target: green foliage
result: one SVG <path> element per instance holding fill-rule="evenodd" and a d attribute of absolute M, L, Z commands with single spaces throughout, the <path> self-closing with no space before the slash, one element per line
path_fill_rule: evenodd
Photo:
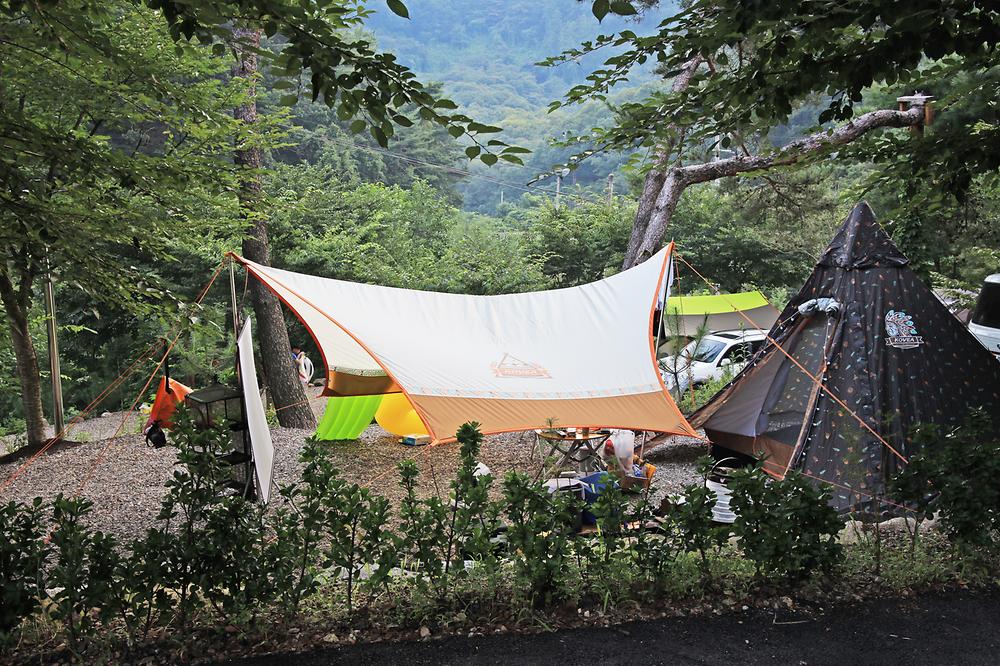
<path fill-rule="evenodd" d="M 243 630 L 284 625 L 270 621 L 269 611 L 285 611 L 285 622 L 301 622 L 306 611 L 333 610 L 334 621 L 353 626 L 359 591 L 369 593 L 364 609 L 393 612 L 406 623 L 451 622 L 463 613 L 522 613 L 568 601 L 599 604 L 602 613 L 633 602 L 670 599 L 702 602 L 714 589 L 728 600 L 762 589 L 762 575 L 798 582 L 816 571 L 832 571 L 845 557 L 835 537 L 843 523 L 829 507 L 827 491 L 792 473 L 783 481 L 768 481 L 758 468 L 738 472 L 731 480 L 737 547 L 726 546 L 731 529 L 712 523 L 713 493 L 701 484 L 685 487 L 684 501 L 654 520 L 648 493 L 631 506 L 612 484 L 589 509 L 597 516 L 596 534 L 577 533 L 583 504 L 569 493 L 553 493 L 524 474 L 508 473 L 500 500 L 489 500 L 491 478 L 473 476 L 483 437 L 474 422 L 459 428 L 460 462 L 448 502 L 417 498 L 417 467 L 412 460 L 399 465 L 404 494 L 397 529 L 389 528 L 389 503 L 341 477 L 321 444 L 312 441 L 301 454 L 305 467 L 301 482 L 285 486 L 271 511 L 220 491 L 219 482 L 228 475 L 215 456 L 228 448 L 228 432 L 195 430 L 182 409 L 174 435 L 180 465 L 168 483 L 160 525 L 124 548 L 87 524 L 92 507 L 87 500 L 58 497 L 53 502 L 0 506 L 3 640 L 9 647 L 24 621 L 40 613 L 43 598 L 60 638 L 79 660 L 93 660 L 124 637 L 127 657 L 157 628 L 171 629 L 172 641 L 204 640 L 201 628 L 219 621 Z M 909 553 L 887 542 L 885 555 L 862 546 L 851 549 L 844 567 L 835 569 L 848 585 L 867 579 L 871 557 L 878 557 L 885 587 L 891 590 L 995 580 L 996 559 L 985 550 L 968 559 L 946 549 L 944 538 L 927 538 Z M 962 490 L 949 511 L 939 504 L 952 538 L 972 525 L 958 510 L 968 511 L 968 494 Z M 916 494 L 927 484 L 921 462 L 910 479 L 893 485 Z M 971 442 L 983 441 L 984 431 L 969 429 L 952 446 L 967 452 Z M 965 544 L 980 550 L 983 543 L 962 533 Z M 388 592 L 384 605 L 372 606 L 378 592 Z M 986 446 L 973 454 L 996 457 L 996 451 Z M 492 538 L 506 533 L 506 549 Z M 656 527 L 636 531 L 633 522 Z M 329 628 L 329 617 L 314 618 Z"/>
<path fill-rule="evenodd" d="M 674 509 L 673 518 L 679 543 L 684 552 L 697 553 L 702 577 L 706 580 L 710 579 L 711 573 L 708 555 L 712 551 L 721 547 L 728 535 L 727 529 L 712 522 L 712 511 L 717 499 L 715 493 L 702 484 L 688 484 L 683 489 L 683 502 Z"/>
<path fill-rule="evenodd" d="M 636 576 L 647 589 L 657 590 L 664 587 L 664 576 L 677 554 L 678 545 L 675 525 L 671 520 L 655 521 L 650 499 L 650 489 L 647 489 L 641 499 L 633 504 L 628 516 L 628 522 L 642 526 L 636 533 L 630 547 Z M 657 525 L 656 529 L 650 529 L 652 525 Z"/>
<path fill-rule="evenodd" d="M 171 438 L 177 448 L 178 467 L 166 485 L 167 489 L 158 518 L 167 525 L 149 530 L 146 539 L 158 544 L 164 566 L 160 583 L 169 589 L 177 590 L 176 611 L 179 624 L 184 627 L 192 615 L 208 604 L 229 622 L 243 622 L 254 614 L 258 606 L 269 602 L 275 591 L 267 577 L 261 509 L 238 494 L 224 491 L 225 484 L 232 479 L 233 470 L 219 458 L 233 450 L 232 432 L 222 427 L 205 430 L 196 429 L 187 410 L 178 409 Z"/>
<path fill-rule="evenodd" d="M 712 72 L 702 71 L 687 89 L 676 93 L 658 93 L 624 108 L 620 125 L 601 137 L 608 143 L 641 141 L 652 146 L 670 130 L 662 117 L 694 130 L 688 137 L 693 143 L 731 133 L 747 136 L 759 128 L 769 129 L 788 120 L 801 102 L 812 94 L 826 94 L 826 102 L 815 122 L 850 119 L 866 90 L 878 83 L 907 84 L 914 80 L 927 61 L 953 62 L 966 71 L 992 66 L 996 35 L 992 28 L 997 20 L 996 8 L 986 9 L 973 0 L 950 4 L 947 12 L 930 0 L 909 4 L 904 12 L 890 1 L 791 0 L 779 3 L 751 4 L 730 0 L 697 0 L 644 36 L 630 30 L 598 38 L 551 60 L 552 65 L 612 46 L 625 50 L 607 59 L 586 85 L 574 87 L 566 97 L 568 103 L 605 94 L 608 88 L 627 78 L 630 71 L 652 58 L 669 77 L 677 73 L 694 53 L 714 58 Z"/>
<path fill-rule="evenodd" d="M 896 499 L 915 504 L 914 508 L 924 517 L 936 512 L 950 540 L 965 552 L 996 553 L 1000 547 L 1000 468 L 1000 442 L 988 416 L 978 412 L 972 414 L 961 427 L 946 430 L 936 425 L 919 426 L 913 434 L 914 444 L 923 452 L 911 457 L 908 465 L 894 478 L 890 487 Z"/>
<path fill-rule="evenodd" d="M 220 76 L 229 66 L 203 48 L 177 47 L 157 24 L 154 12 L 124 1 L 69 7 L 66 3 L 30 4 L 19 10 L 19 20 L 4 23 L 0 57 L 4 84 L 0 106 L 0 154 L 0 179 L 5 195 L 0 210 L 0 251 L 5 259 L 1 273 L 17 285 L 30 285 L 46 265 L 87 293 L 119 304 L 148 305 L 160 295 L 157 284 L 131 263 L 138 258 L 167 258 L 180 229 L 192 230 L 226 225 L 230 207 L 222 195 L 233 184 L 231 168 L 222 158 L 240 131 L 230 112 L 242 92 L 237 82 L 224 83 Z"/>
<path fill-rule="evenodd" d="M 790 197 L 794 205 L 774 191 L 766 182 L 742 181 L 705 184 L 689 188 L 679 202 L 671 223 L 671 233 L 676 234 L 679 253 L 700 272 L 725 292 L 735 292 L 750 288 L 768 289 L 783 286 L 797 286 L 812 268 L 843 215 L 842 185 L 834 185 L 826 179 L 836 177 L 830 169 L 816 169 L 780 179 L 779 191 Z M 683 266 L 679 266 L 680 290 L 697 292 L 709 286 Z"/>
<path fill-rule="evenodd" d="M 118 555 L 114 538 L 87 526 L 84 521 L 93 508 L 92 502 L 82 498 L 66 498 L 59 494 L 52 503 L 52 517 L 54 528 L 51 533 L 53 556 L 52 566 L 46 577 L 46 594 L 50 602 L 49 611 L 52 617 L 61 624 L 73 652 L 78 653 L 83 639 L 93 633 L 116 612 L 116 587 L 118 583 L 114 575 L 118 572 Z"/>
<path fill-rule="evenodd" d="M 499 527 L 499 507 L 488 498 L 493 479 L 491 475 L 475 475 L 483 437 L 476 421 L 461 425 L 456 435 L 460 448 L 459 467 L 455 478 L 451 484 L 452 502 L 446 553 L 446 567 L 451 567 L 454 573 L 459 574 L 465 571 L 464 561 L 471 560 L 477 567 L 495 567 L 496 559 L 491 539 Z"/>
<path fill-rule="evenodd" d="M 31 504 L 8 502 L 0 506 L 0 648 L 5 648 L 12 639 L 13 633 L 25 619 L 31 617 L 39 607 L 39 602 L 45 588 L 45 571 L 46 563 L 51 554 L 51 545 L 44 539 L 46 535 L 45 508 L 40 498 L 36 498 Z"/>
<path fill-rule="evenodd" d="M 529 201 L 533 206 L 512 212 L 511 217 L 521 218 L 530 238 L 531 253 L 542 259 L 542 269 L 552 280 L 555 287 L 575 286 L 603 279 L 620 268 L 635 212 L 635 206 L 617 199 L 612 206 L 602 203 L 585 203 L 556 209 L 546 200 L 534 198 Z"/>
<path fill-rule="evenodd" d="M 760 464 L 738 470 L 731 475 L 727 485 L 732 491 L 731 505 L 737 516 L 732 532 L 739 538 L 740 549 L 754 564 L 758 575 L 764 574 L 794 579 L 806 578 L 816 570 L 828 573 L 839 563 L 844 554 L 837 538 L 845 522 L 830 505 L 830 490 L 790 470 L 782 480 L 774 480 L 764 473 Z"/>
<path fill-rule="evenodd" d="M 410 21 L 401 21 L 387 12 L 377 12 L 367 23 L 381 46 L 393 52 L 427 80 L 443 82 L 443 90 L 469 115 L 503 127 L 503 140 L 532 150 L 530 154 L 521 154 L 525 166 L 501 162 L 490 168 L 477 164 L 465 167 L 474 174 L 457 184 L 467 210 L 494 215 L 503 213 L 505 207 L 531 195 L 523 192 L 525 182 L 561 163 L 568 162 L 572 154 L 594 147 L 592 141 L 561 145 L 566 136 L 587 135 L 591 129 L 612 122 L 616 106 L 651 90 L 652 67 L 645 67 L 633 72 L 627 87 L 613 92 L 607 105 L 599 101 L 546 113 L 547 104 L 571 86 L 586 83 L 586 76 L 608 53 L 594 53 L 563 67 L 541 68 L 534 64 L 569 45 L 591 38 L 598 25 L 586 3 L 570 2 L 537 3 L 530 0 L 507 0 L 501 4 L 477 2 L 473 0 L 423 0 L 412 8 Z M 564 201 L 582 202 L 576 196 L 597 202 L 605 199 L 607 175 L 614 173 L 618 183 L 623 183 L 628 151 L 589 156 L 563 183 Z M 644 13 L 643 23 L 652 25 L 671 12 L 677 3 L 663 2 Z M 604 32 L 629 28 L 635 17 L 606 16 L 599 29 Z M 554 178 L 550 176 L 538 185 L 552 192 Z M 422 176 L 429 180 L 435 169 L 422 168 Z"/>
<path fill-rule="evenodd" d="M 580 511 L 579 501 L 564 493 L 549 494 L 543 486 L 523 473 L 509 472 L 503 483 L 505 514 L 508 522 L 507 541 L 510 556 L 514 563 L 515 589 L 531 606 L 540 607 L 559 601 L 566 597 L 569 585 L 568 576 L 572 553 L 571 535 L 579 519 Z"/>
<path fill-rule="evenodd" d="M 401 566 L 416 571 L 415 584 L 418 590 L 439 593 L 445 589 L 447 574 L 442 556 L 447 537 L 447 526 L 448 510 L 437 496 L 421 500 L 416 497 L 416 484 L 419 471 L 412 459 L 399 463 L 400 482 L 405 492 L 400 508 L 400 529 L 397 535 L 397 545 Z"/>
<path fill-rule="evenodd" d="M 273 249 L 282 267 L 324 276 L 382 285 L 477 294 L 495 294 L 540 289 L 548 284 L 540 262 L 531 255 L 524 233 L 496 227 L 493 221 L 464 214 L 453 207 L 444 196 L 422 181 L 415 181 L 409 190 L 372 183 L 344 189 L 328 186 L 335 174 L 325 167 L 277 168 L 271 189 L 280 200 L 280 211 L 272 221 Z"/>
<path fill-rule="evenodd" d="M 147 4 L 157 12 L 156 26 L 165 24 L 170 37 L 181 47 L 196 40 L 203 45 L 213 44 L 211 52 L 223 56 L 234 38 L 231 32 L 234 22 L 261 31 L 270 39 L 280 32 L 284 40 L 279 52 L 271 58 L 264 50 L 259 55 L 266 57 L 272 71 L 282 77 L 282 89 L 292 90 L 283 96 L 283 104 L 295 104 L 304 88 L 302 79 L 308 74 L 308 88 L 313 102 L 321 99 L 344 120 L 356 118 L 382 146 L 387 145 L 397 126 L 409 126 L 413 122 L 402 113 L 408 107 L 415 107 L 421 118 L 445 126 L 454 137 L 464 136 L 484 148 L 482 159 L 486 163 L 495 163 L 498 158 L 518 163 L 517 152 L 508 152 L 507 143 L 487 137 L 500 129 L 476 121 L 462 113 L 448 113 L 458 105 L 427 89 L 408 68 L 399 63 L 394 56 L 378 52 L 369 41 L 356 38 L 356 31 L 370 14 L 365 6 L 345 1 L 317 3 L 288 0 L 257 0 L 250 2 L 231 0 L 202 0 L 196 1 L 150 0 Z M 40 25 L 51 24 L 62 3 L 27 3 L 12 1 L 0 6 L 9 15 L 23 14 Z M 91 0 L 75 7 L 76 13 L 85 18 L 106 20 L 115 16 L 105 4 Z M 397 15 L 406 15 L 405 4 L 393 0 L 392 8 Z"/>
<path fill-rule="evenodd" d="M 308 440 L 299 457 L 305 463 L 300 482 L 281 486 L 278 493 L 286 504 L 277 508 L 268 520 L 276 535 L 271 547 L 278 551 L 270 557 L 278 591 L 279 600 L 287 613 L 297 612 L 302 599 L 317 591 L 319 584 L 315 563 L 320 559 L 326 514 L 324 503 L 326 490 L 337 481 L 337 472 L 316 440 Z"/>

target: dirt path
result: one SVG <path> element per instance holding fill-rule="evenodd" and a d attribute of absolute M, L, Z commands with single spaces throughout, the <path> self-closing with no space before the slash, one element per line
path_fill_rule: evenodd
<path fill-rule="evenodd" d="M 438 641 L 355 645 L 303 654 L 262 657 L 232 662 L 241 666 L 359 664 L 425 664 L 440 666 L 455 664 L 598 664 L 718 664 L 733 665 L 750 664 L 835 665 L 996 664 L 1000 650 L 1000 591 L 987 594 L 953 593 L 928 595 L 916 599 L 888 600 L 837 608 L 817 617 L 791 612 L 753 612 L 713 618 L 681 618 L 627 624 L 612 628 L 570 630 L 527 636 L 504 635 L 481 638 L 450 638 Z"/>

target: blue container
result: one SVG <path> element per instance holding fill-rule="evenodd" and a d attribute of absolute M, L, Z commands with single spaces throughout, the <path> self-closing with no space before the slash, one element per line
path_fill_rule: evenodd
<path fill-rule="evenodd" d="M 579 479 L 583 486 L 585 503 L 589 505 L 595 502 L 609 484 L 617 485 L 617 481 L 604 471 L 590 474 Z M 588 510 L 584 509 L 583 514 L 583 521 L 585 524 L 592 525 L 596 524 L 596 516 Z"/>

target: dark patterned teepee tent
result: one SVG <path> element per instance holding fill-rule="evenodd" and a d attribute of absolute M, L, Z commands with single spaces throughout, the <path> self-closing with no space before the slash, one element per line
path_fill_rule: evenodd
<path fill-rule="evenodd" d="M 751 364 L 689 420 L 695 427 L 703 427 L 713 444 L 738 453 L 765 458 L 764 469 L 781 478 L 790 468 L 832 484 L 838 509 L 871 509 L 874 498 L 885 491 L 886 482 L 915 451 L 908 435 L 918 423 L 960 424 L 974 407 L 985 410 L 1000 427 L 1000 363 L 948 311 L 908 266 L 908 261 L 878 224 L 868 204 L 860 202 L 842 225 L 802 289 L 789 303 L 770 332 L 770 340 Z"/>

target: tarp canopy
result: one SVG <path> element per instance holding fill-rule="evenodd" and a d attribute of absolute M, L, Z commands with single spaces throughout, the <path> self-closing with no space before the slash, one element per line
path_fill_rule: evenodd
<path fill-rule="evenodd" d="M 759 290 L 741 293 L 691 296 L 672 296 L 668 299 L 663 331 L 664 337 L 675 336 L 694 337 L 703 326 L 708 332 L 752 328 L 770 329 L 777 319 L 779 313 Z"/>
<path fill-rule="evenodd" d="M 266 504 L 269 500 L 274 454 L 274 448 L 257 380 L 255 368 L 251 322 L 248 318 L 241 331 L 237 341 L 239 364 L 240 382 L 244 398 L 245 415 L 251 440 L 256 477 L 261 500 Z"/>
<path fill-rule="evenodd" d="M 311 276 L 268 267 L 236 257 L 298 316 L 313 336 L 325 361 L 328 395 L 368 395 L 401 391 L 406 394 L 433 439 L 450 440 L 462 422 L 478 421 L 484 433 L 527 430 L 554 424 L 560 427 L 616 427 L 694 435 L 664 387 L 653 354 L 653 310 L 668 289 L 672 244 L 643 264 L 595 283 L 565 289 L 494 296 L 460 295 L 377 286 Z"/>
<path fill-rule="evenodd" d="M 835 506 L 841 509 L 880 510 L 876 497 L 886 492 L 886 483 L 919 448 L 910 435 L 917 424 L 958 425 L 976 408 L 993 417 L 994 428 L 1000 426 L 1000 363 L 958 322 L 909 267 L 906 259 L 875 219 L 867 203 L 858 204 L 840 229 L 801 290 L 793 297 L 769 335 L 769 340 L 749 365 L 690 419 L 703 428 L 713 443 L 739 453 L 765 458 L 764 469 L 780 477 L 792 469 L 833 485 Z"/>

